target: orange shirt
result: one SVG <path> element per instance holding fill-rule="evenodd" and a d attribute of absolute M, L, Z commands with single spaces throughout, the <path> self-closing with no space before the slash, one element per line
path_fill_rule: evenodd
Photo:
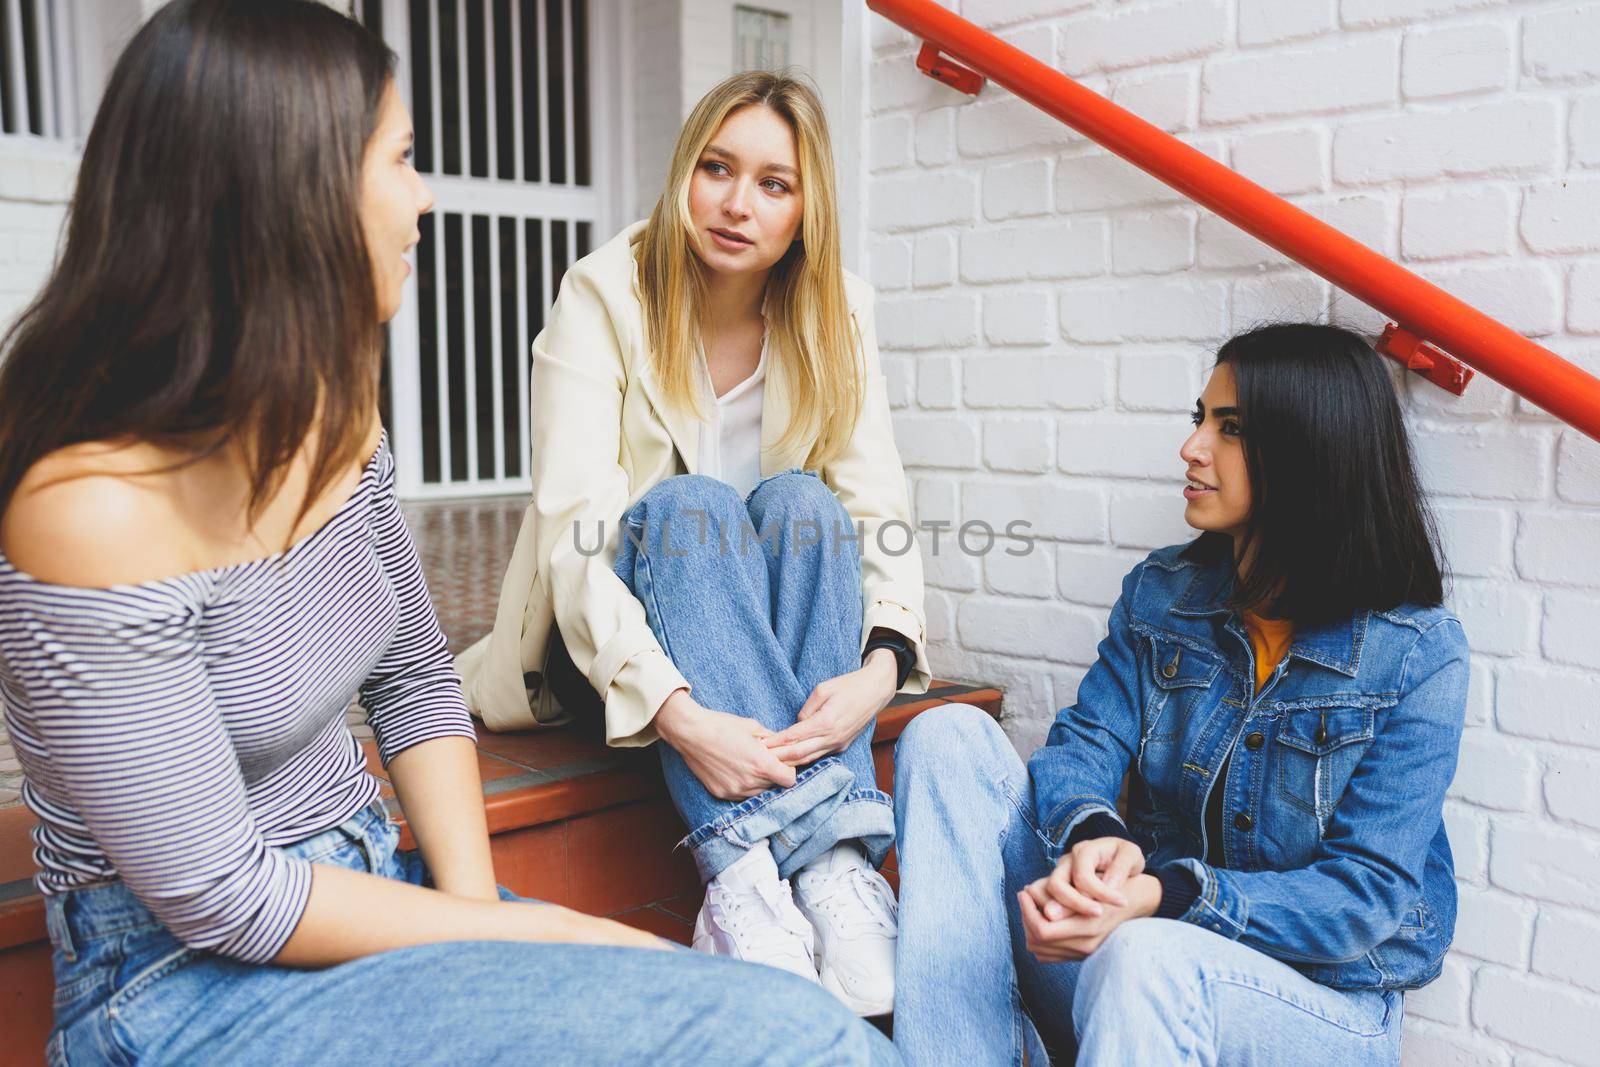
<path fill-rule="evenodd" d="M 1257 693 L 1262 689 L 1288 651 L 1294 635 L 1292 621 L 1266 618 L 1251 612 L 1244 612 L 1242 616 L 1254 655 Z"/>

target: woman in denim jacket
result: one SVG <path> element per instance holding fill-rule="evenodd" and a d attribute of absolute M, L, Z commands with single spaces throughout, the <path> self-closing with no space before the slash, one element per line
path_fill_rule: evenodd
<path fill-rule="evenodd" d="M 1442 605 L 1441 563 L 1392 386 L 1377 354 L 1354 334 L 1327 326 L 1289 325 L 1259 329 L 1226 343 L 1194 414 L 1196 429 L 1180 451 L 1187 468 L 1185 520 L 1203 533 L 1195 542 L 1154 552 L 1126 576 L 1097 660 L 1025 769 L 994 722 L 971 708 L 936 709 L 912 723 L 897 752 L 902 926 L 895 1039 L 911 1063 L 1044 1060 L 1044 1049 L 1081 1065 L 1148 1063 L 1399 1063 L 1402 992 L 1433 980 L 1452 937 L 1456 908 L 1452 858 L 1440 811 L 1456 762 L 1468 681 L 1467 644 L 1460 624 Z"/>

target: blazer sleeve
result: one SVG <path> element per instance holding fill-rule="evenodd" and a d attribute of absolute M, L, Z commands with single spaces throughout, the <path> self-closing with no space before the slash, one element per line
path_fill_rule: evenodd
<path fill-rule="evenodd" d="M 823 476 L 851 517 L 859 524 L 864 617 L 861 644 L 863 652 L 871 630 L 881 627 L 901 634 L 909 642 L 916 660 L 902 692 L 921 693 L 927 690 L 931 677 L 925 650 L 926 634 L 922 561 L 912 522 L 904 469 L 894 440 L 886 385 L 876 341 L 873 291 L 864 283 L 850 277 L 854 321 L 859 334 L 863 379 L 863 404 L 855 430 L 844 452 L 825 466 Z"/>
<path fill-rule="evenodd" d="M 619 746 L 644 746 L 657 739 L 651 721 L 668 694 L 690 686 L 656 641 L 640 603 L 613 570 L 619 521 L 628 504 L 629 482 L 620 458 L 625 374 L 622 342 L 590 264 L 581 263 L 567 272 L 547 324 L 533 343 L 530 382 L 533 409 L 531 441 L 532 515 L 537 572 L 552 594 L 556 622 L 575 666 L 604 699 L 607 742 Z"/>

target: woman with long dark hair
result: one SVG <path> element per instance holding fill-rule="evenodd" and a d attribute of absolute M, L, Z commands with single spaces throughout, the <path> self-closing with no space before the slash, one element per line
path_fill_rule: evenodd
<path fill-rule="evenodd" d="M 1403 993 L 1435 978 L 1452 936 L 1457 901 L 1441 806 L 1455 768 L 1469 673 L 1463 628 L 1443 606 L 1442 567 L 1397 402 L 1380 357 L 1354 333 L 1321 325 L 1281 325 L 1254 330 L 1225 344 L 1194 413 L 1195 431 L 1183 446 L 1185 517 L 1199 538 L 1152 554 L 1126 577 L 1097 660 L 1025 769 L 992 720 L 969 709 L 936 709 L 914 720 L 899 744 L 897 764 L 902 929 L 895 1040 L 909 1061 L 934 1063 L 1045 1060 L 1045 1051 L 1085 1066 L 1154 1063 L 1398 1064 Z"/>
<path fill-rule="evenodd" d="M 352 21 L 310 0 L 177 0 L 152 17 L 117 63 L 84 152 L 61 262 L 8 339 L 0 393 L 0 696 L 25 775 L 57 976 L 52 1063 L 557 1062 L 882 1062 L 889 1047 L 813 984 L 770 970 L 681 952 L 624 925 L 514 898 L 495 886 L 470 720 L 393 490 L 394 465 L 376 413 L 382 323 L 397 311 L 419 217 L 433 202 L 410 163 L 411 130 L 383 43 Z M 344 714 L 358 692 L 421 854 L 403 852 Z"/>

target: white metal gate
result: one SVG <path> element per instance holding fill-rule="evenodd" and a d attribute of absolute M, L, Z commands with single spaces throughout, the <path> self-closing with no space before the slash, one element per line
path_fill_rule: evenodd
<path fill-rule="evenodd" d="M 615 227 L 608 185 L 597 168 L 618 149 L 615 140 L 597 144 L 592 120 L 605 102 L 597 100 L 595 66 L 614 64 L 615 33 L 593 21 L 613 14 L 608 0 L 363 0 L 361 14 L 401 56 L 400 81 L 409 96 L 416 133 L 416 164 L 438 200 L 432 214 L 422 219 L 416 266 L 402 312 L 391 325 L 385 412 L 397 461 L 399 492 L 409 498 L 528 492 L 528 354 L 567 267 Z"/>

